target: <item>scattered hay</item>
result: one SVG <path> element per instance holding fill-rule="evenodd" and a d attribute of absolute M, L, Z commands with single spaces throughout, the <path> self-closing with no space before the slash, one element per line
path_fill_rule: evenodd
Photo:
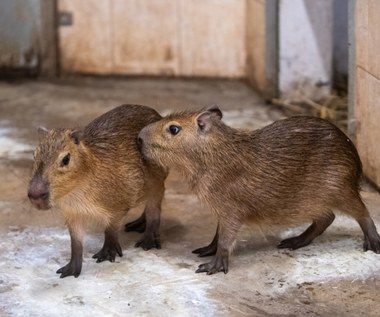
<path fill-rule="evenodd" d="M 271 99 L 271 103 L 282 108 L 286 115 L 310 115 L 319 117 L 327 120 L 335 124 L 343 131 L 347 134 L 348 112 L 348 99 L 347 95 L 341 96 L 336 94 L 332 94 L 323 100 L 318 102 L 313 101 L 305 96 L 301 96 L 295 101 L 289 101 L 275 98 Z"/>

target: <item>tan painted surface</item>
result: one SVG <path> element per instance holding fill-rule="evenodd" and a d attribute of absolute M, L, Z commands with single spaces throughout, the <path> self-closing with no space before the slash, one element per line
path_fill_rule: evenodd
<path fill-rule="evenodd" d="M 59 28 L 61 59 L 61 67 L 64 72 L 77 72 L 156 75 L 167 74 L 190 76 L 244 77 L 245 73 L 246 52 L 245 45 L 246 0 L 163 0 L 159 1 L 143 0 L 111 0 L 101 1 L 91 0 L 87 1 L 59 0 L 59 10 L 74 12 L 74 26 L 63 26 Z"/>
<path fill-rule="evenodd" d="M 247 0 L 247 10 L 246 15 L 247 19 L 246 30 L 247 65 L 247 77 L 255 89 L 262 93 L 264 93 L 266 87 L 265 66 L 265 4 L 264 0 Z"/>
<path fill-rule="evenodd" d="M 365 174 L 374 182 L 378 185 L 380 185 L 380 148 L 379 144 L 380 128 L 380 80 L 358 67 L 357 74 L 356 116 L 357 122 L 356 140 L 357 145 L 363 164 Z"/>
<path fill-rule="evenodd" d="M 380 1 L 376 0 L 359 0 L 357 3 L 357 9 L 356 18 L 357 22 L 356 31 L 357 65 L 369 72 L 380 79 L 380 61 L 379 57 L 380 51 L 380 21 L 379 17 L 380 11 Z"/>
<path fill-rule="evenodd" d="M 112 71 L 119 73 L 146 74 L 172 74 L 177 72 L 179 56 L 178 55 L 178 27 L 177 6 L 175 2 L 171 0 L 162 0 L 158 1 L 144 0 L 111 0 L 112 14 L 111 28 L 113 33 L 112 43 L 113 57 L 112 55 L 113 66 Z"/>
<path fill-rule="evenodd" d="M 356 8 L 356 56 L 357 60 L 356 83 L 356 99 L 355 106 L 356 128 L 356 140 L 359 152 L 362 159 L 365 174 L 380 187 L 380 149 L 379 145 L 380 127 L 380 37 L 379 28 L 380 30 L 380 2 L 376 0 L 358 0 Z"/>
<path fill-rule="evenodd" d="M 64 0 L 58 1 L 59 11 L 73 12 L 73 20 L 74 22 L 72 26 L 64 26 L 59 28 L 60 58 L 60 65 L 62 70 L 66 72 L 97 73 L 102 74 L 108 73 L 112 70 L 111 47 L 110 10 L 110 0 L 105 0 L 101 1 L 95 0 L 78 1 L 74 0 Z"/>
<path fill-rule="evenodd" d="M 245 70 L 245 1 L 241 0 L 194 0 L 190 1 L 186 0 L 180 0 L 180 36 L 181 46 L 180 75 L 200 76 L 220 76 L 235 77 L 244 76 Z"/>

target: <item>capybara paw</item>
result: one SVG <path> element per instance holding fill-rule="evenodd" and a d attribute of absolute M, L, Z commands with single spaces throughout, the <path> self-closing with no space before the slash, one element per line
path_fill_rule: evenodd
<path fill-rule="evenodd" d="M 129 232 L 133 231 L 137 232 L 142 233 L 145 231 L 146 227 L 146 223 L 145 218 L 143 219 L 139 218 L 136 220 L 125 224 L 124 229 L 125 232 Z"/>
<path fill-rule="evenodd" d="M 192 253 L 197 254 L 198 254 L 199 257 L 204 257 L 214 255 L 216 254 L 217 248 L 212 245 L 208 245 L 208 246 L 203 247 L 193 250 Z"/>
<path fill-rule="evenodd" d="M 196 271 L 196 273 L 201 273 L 206 272 L 208 276 L 209 275 L 214 274 L 220 272 L 224 272 L 226 275 L 228 272 L 228 258 L 229 257 L 226 256 L 222 257 L 215 257 L 212 262 L 201 264 Z"/>
<path fill-rule="evenodd" d="M 363 245 L 363 250 L 366 251 L 370 250 L 377 254 L 380 254 L 380 238 L 372 239 L 366 238 Z"/>
<path fill-rule="evenodd" d="M 121 247 L 119 243 L 115 243 L 114 245 L 110 246 L 103 246 L 103 248 L 92 257 L 95 259 L 97 259 L 96 263 L 104 262 L 102 261 L 107 261 L 114 262 L 117 254 L 121 257 L 123 256 Z"/>
<path fill-rule="evenodd" d="M 161 249 L 161 245 L 159 236 L 145 236 L 135 244 L 136 249 L 137 248 L 140 247 L 144 250 L 148 250 L 153 248 L 160 249 Z"/>
<path fill-rule="evenodd" d="M 69 276 L 73 276 L 76 278 L 80 275 L 81 271 L 81 264 L 75 264 L 74 261 L 70 261 L 68 264 L 62 267 L 56 271 L 57 274 L 61 274 L 59 278 L 63 278 Z"/>
<path fill-rule="evenodd" d="M 280 248 L 286 248 L 291 250 L 295 250 L 299 248 L 303 247 L 309 244 L 309 242 L 305 241 L 306 240 L 299 237 L 293 237 L 291 238 L 285 239 L 280 242 L 277 247 Z"/>

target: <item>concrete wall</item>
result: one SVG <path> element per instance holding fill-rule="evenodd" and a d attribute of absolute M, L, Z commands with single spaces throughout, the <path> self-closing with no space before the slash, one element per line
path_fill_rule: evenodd
<path fill-rule="evenodd" d="M 54 19 L 55 9 L 53 0 L 1 0 L 0 5 L 0 74 L 10 74 L 19 72 L 32 75 L 43 74 L 45 75 L 54 73 L 56 60 L 55 51 L 55 36 Z"/>
<path fill-rule="evenodd" d="M 333 3 L 333 70 L 333 87 L 346 90 L 348 83 L 348 0 L 334 0 Z"/>
<path fill-rule="evenodd" d="M 357 147 L 363 163 L 365 174 L 375 183 L 380 187 L 380 148 L 379 144 L 380 128 L 380 31 L 380 1 L 376 0 L 356 0 L 355 17 L 355 39 L 356 39 L 354 56 L 356 56 L 354 67 L 355 77 L 354 95 L 355 97 L 353 113 L 355 120 L 355 127 Z"/>
<path fill-rule="evenodd" d="M 297 95 L 301 94 L 308 98 L 316 100 L 320 99 L 328 95 L 331 91 L 332 71 L 332 32 L 333 0 L 321 0 L 317 1 L 303 0 L 280 0 L 279 13 L 279 61 L 280 65 L 279 80 L 279 87 L 281 95 L 284 99 L 297 99 Z"/>
<path fill-rule="evenodd" d="M 40 61 L 38 49 L 38 32 L 40 28 L 41 14 L 40 0 L 32 0 L 28 1 L 20 0 L 2 0 L 0 6 L 0 68 L 24 68 L 32 70 L 37 68 Z"/>

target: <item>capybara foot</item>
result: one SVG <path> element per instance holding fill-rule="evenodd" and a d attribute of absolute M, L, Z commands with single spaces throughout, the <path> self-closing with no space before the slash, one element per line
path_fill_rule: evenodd
<path fill-rule="evenodd" d="M 122 257 L 122 250 L 120 245 L 117 241 L 111 245 L 104 245 L 102 249 L 94 255 L 93 256 L 94 259 L 97 259 L 96 263 L 99 263 L 107 260 L 111 262 L 114 262 L 117 254 L 121 257 Z"/>
<path fill-rule="evenodd" d="M 146 220 L 144 212 L 139 218 L 133 221 L 126 224 L 125 223 L 124 230 L 125 232 L 129 232 L 134 231 L 141 233 L 142 233 L 145 231 L 146 227 Z"/>
<path fill-rule="evenodd" d="M 135 244 L 135 248 L 140 247 L 145 250 L 148 250 L 153 248 L 160 249 L 161 249 L 161 244 L 159 235 L 153 235 L 149 234 L 151 235 L 144 235 L 144 237 Z"/>
<path fill-rule="evenodd" d="M 197 254 L 198 254 L 199 257 L 204 257 L 208 256 L 215 255 L 217 250 L 217 245 L 210 244 L 210 245 L 193 250 L 192 253 Z"/>
<path fill-rule="evenodd" d="M 218 255 L 214 257 L 214 258 L 211 262 L 207 263 L 201 264 L 196 271 L 196 273 L 200 273 L 205 272 L 209 275 L 214 274 L 220 272 L 224 272 L 226 275 L 228 272 L 228 255 Z"/>
<path fill-rule="evenodd" d="M 71 260 L 68 264 L 62 267 L 56 271 L 57 274 L 61 274 L 59 278 L 63 278 L 69 276 L 73 276 L 76 278 L 80 275 L 82 266 L 82 265 L 81 261 L 80 263 L 74 260 Z"/>
<path fill-rule="evenodd" d="M 278 248 L 286 248 L 291 250 L 295 250 L 299 248 L 303 247 L 309 244 L 310 244 L 310 242 L 306 240 L 305 239 L 305 238 L 299 236 L 295 236 L 297 237 L 294 237 L 282 240 L 278 245 Z"/>
<path fill-rule="evenodd" d="M 378 236 L 375 238 L 370 239 L 369 237 L 365 237 L 364 243 L 363 246 L 363 250 L 366 251 L 370 250 L 376 253 L 376 254 L 380 254 L 380 237 Z"/>

